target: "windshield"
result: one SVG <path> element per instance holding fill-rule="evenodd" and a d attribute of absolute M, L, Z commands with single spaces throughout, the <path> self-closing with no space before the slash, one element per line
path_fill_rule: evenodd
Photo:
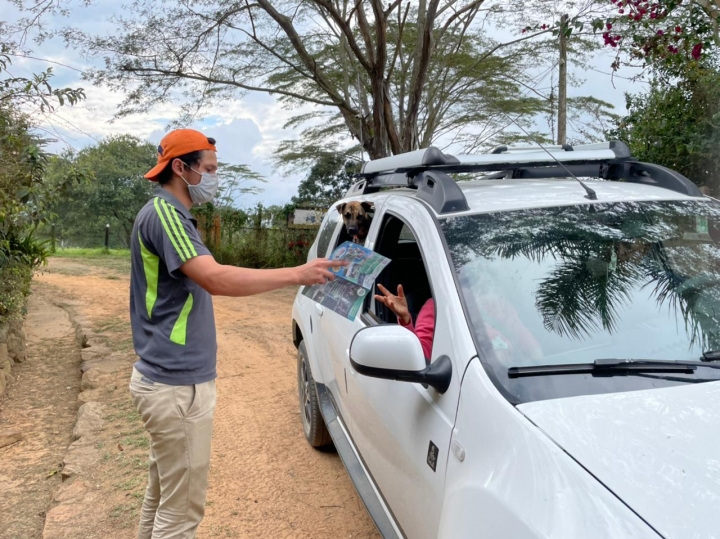
<path fill-rule="evenodd" d="M 587 363 L 603 358 L 678 360 L 698 360 L 704 351 L 720 349 L 720 204 L 712 200 L 692 201 L 606 203 L 523 210 L 449 218 L 442 225 L 481 356 L 500 373 L 512 366 L 570 363 Z"/>

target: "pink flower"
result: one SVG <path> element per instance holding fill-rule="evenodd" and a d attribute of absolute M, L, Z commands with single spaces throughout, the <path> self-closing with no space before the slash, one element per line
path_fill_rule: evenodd
<path fill-rule="evenodd" d="M 606 26 L 607 29 L 610 30 L 612 29 L 613 25 L 611 23 L 607 23 Z"/>
<path fill-rule="evenodd" d="M 658 15 L 656 15 L 658 14 L 654 12 L 650 14 L 650 18 L 652 19 L 656 19 Z"/>
<path fill-rule="evenodd" d="M 691 55 L 694 60 L 698 60 L 700 57 L 702 53 L 703 43 L 699 43 L 695 45 L 694 46 L 692 50 Z"/>
<path fill-rule="evenodd" d="M 619 9 L 619 11 L 617 11 L 621 14 L 624 14 L 625 10 L 624 12 L 624 9 Z"/>
<path fill-rule="evenodd" d="M 676 26 L 675 31 L 675 32 L 680 33 L 682 32 L 682 28 L 680 26 Z"/>
<path fill-rule="evenodd" d="M 657 33 L 658 36 L 662 36 L 664 35 L 664 31 L 662 30 L 658 30 Z"/>

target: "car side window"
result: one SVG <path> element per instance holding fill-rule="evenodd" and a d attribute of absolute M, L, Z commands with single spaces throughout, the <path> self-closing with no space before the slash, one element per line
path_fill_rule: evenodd
<path fill-rule="evenodd" d="M 332 206 L 328 211 L 327 217 L 321 228 L 320 232 L 318 233 L 317 246 L 317 256 L 321 258 L 328 256 L 328 248 L 334 233 L 340 220 L 340 215 Z"/>
<path fill-rule="evenodd" d="M 390 259 L 390 263 L 377 278 L 375 293 L 381 294 L 378 284 L 383 285 L 393 296 L 398 294 L 398 285 L 402 285 L 409 315 L 412 322 L 412 328 L 420 340 L 427 359 L 430 359 L 434 334 L 435 320 L 434 302 L 430 283 L 420 247 L 414 234 L 408 224 L 399 218 L 388 214 L 383 220 L 376 244 L 376 251 Z M 399 323 L 398 318 L 391 308 L 374 299 L 370 304 L 369 310 L 380 321 L 386 323 Z"/>

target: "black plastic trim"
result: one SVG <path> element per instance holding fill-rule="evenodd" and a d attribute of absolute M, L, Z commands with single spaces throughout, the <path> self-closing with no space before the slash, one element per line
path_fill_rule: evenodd
<path fill-rule="evenodd" d="M 455 181 L 446 174 L 442 172 L 434 171 L 425 171 L 414 177 L 411 184 L 417 187 L 417 197 L 425 201 L 439 213 L 444 214 L 449 213 L 460 212 L 469 210 L 469 206 L 463 193 Z"/>
<path fill-rule="evenodd" d="M 672 190 L 690 196 L 704 198 L 703 194 L 697 186 L 687 178 L 681 174 L 668 168 L 659 165 L 641 162 L 631 161 L 625 164 L 628 169 L 626 175 L 627 181 L 634 183 L 644 183 Z"/>
<path fill-rule="evenodd" d="M 458 164 L 461 162 L 456 157 L 444 153 L 436 147 L 432 146 L 429 146 L 423 156 L 422 163 L 423 166 L 441 165 L 447 165 Z"/>
<path fill-rule="evenodd" d="M 442 394 L 446 392 L 450 386 L 452 378 L 452 362 L 448 356 L 443 355 L 439 357 L 424 369 L 417 371 L 406 371 L 394 369 L 387 369 L 368 366 L 356 363 L 350 355 L 350 364 L 356 372 L 365 376 L 402 382 L 407 382 L 424 384 L 432 387 Z M 363 328 L 356 333 L 353 337 L 353 342 L 360 332 L 371 328 Z M 352 341 L 349 349 L 352 350 Z"/>
<path fill-rule="evenodd" d="M 377 495 L 372 483 L 356 454 L 349 440 L 341 426 L 329 393 L 324 384 L 315 382 L 316 391 L 319 399 L 321 413 L 337 451 L 348 473 L 357 492 L 381 535 L 386 539 L 402 539 L 402 536 L 397 534 L 394 526 Z"/>
<path fill-rule="evenodd" d="M 615 155 L 617 159 L 631 159 L 632 155 L 630 150 L 626 143 L 618 140 L 614 140 L 609 142 L 609 147 Z"/>

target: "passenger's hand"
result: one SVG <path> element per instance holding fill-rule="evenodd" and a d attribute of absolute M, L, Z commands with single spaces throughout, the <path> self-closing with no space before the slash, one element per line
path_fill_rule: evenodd
<path fill-rule="evenodd" d="M 407 302 L 402 285 L 398 285 L 397 291 L 397 295 L 394 295 L 390 292 L 382 285 L 378 283 L 378 287 L 383 295 L 375 295 L 376 300 L 382 303 L 392 311 L 403 325 L 409 325 L 411 321 L 411 317 L 409 311 Z"/>
<path fill-rule="evenodd" d="M 330 260 L 323 258 L 319 258 L 311 261 L 301 266 L 296 267 L 297 277 L 297 284 L 309 286 L 317 284 L 324 284 L 335 279 L 335 274 L 328 270 L 332 267 L 336 269 L 343 266 L 347 266 L 347 262 L 338 260 Z"/>

